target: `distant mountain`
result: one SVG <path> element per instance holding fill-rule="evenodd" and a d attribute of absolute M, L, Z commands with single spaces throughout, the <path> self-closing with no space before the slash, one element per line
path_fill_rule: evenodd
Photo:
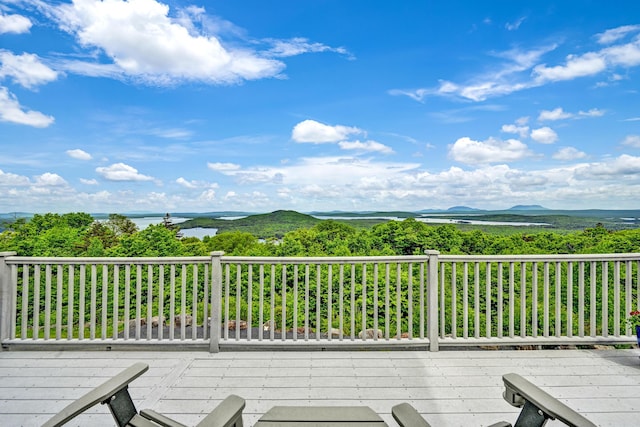
<path fill-rule="evenodd" d="M 474 208 L 465 206 L 455 206 L 448 209 L 447 208 L 447 212 L 474 212 L 481 211 L 481 209 Z"/>
<path fill-rule="evenodd" d="M 540 205 L 516 205 L 507 210 L 512 211 L 532 211 L 547 210 L 551 210 Z"/>

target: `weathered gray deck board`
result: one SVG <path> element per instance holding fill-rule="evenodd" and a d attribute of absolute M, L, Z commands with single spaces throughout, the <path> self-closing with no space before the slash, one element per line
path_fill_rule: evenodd
<path fill-rule="evenodd" d="M 0 352 L 0 426 L 38 426 L 71 401 L 137 361 L 149 362 L 150 370 L 131 385 L 131 394 L 140 408 L 151 408 L 186 423 L 196 423 L 228 394 L 238 394 L 246 399 L 245 423 L 249 426 L 274 405 L 369 405 L 391 425 L 396 425 L 391 416 L 391 406 L 406 401 L 413 405 L 435 426 L 487 425 L 500 420 L 514 422 L 517 412 L 502 399 L 502 374 L 516 371 L 601 426 L 632 426 L 640 424 L 640 364 L 637 350 L 541 350 L 537 351 L 445 351 L 436 353 L 367 351 L 351 352 L 235 352 L 212 354 L 202 352 Z M 114 426 L 106 407 L 97 407 L 71 425 Z"/>

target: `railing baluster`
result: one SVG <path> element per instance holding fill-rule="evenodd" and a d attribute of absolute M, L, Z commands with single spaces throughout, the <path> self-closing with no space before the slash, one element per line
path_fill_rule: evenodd
<path fill-rule="evenodd" d="M 555 262 L 555 303 L 554 301 L 555 309 L 555 337 L 560 337 L 562 334 L 562 319 L 561 315 L 562 299 L 562 269 L 561 262 Z"/>
<path fill-rule="evenodd" d="M 275 264 L 271 264 L 271 270 L 270 281 L 271 279 L 270 286 L 271 284 L 270 291 L 270 316 L 269 323 L 270 339 L 272 342 L 275 338 L 275 294 L 276 296 L 275 289 Z"/>
<path fill-rule="evenodd" d="M 281 275 L 281 336 L 281 340 L 284 341 L 286 340 L 287 328 L 287 309 L 286 305 L 287 299 L 287 268 L 286 264 L 282 264 L 281 267 L 282 268 Z"/>
<path fill-rule="evenodd" d="M 351 265 L 351 275 L 350 306 L 350 337 L 351 341 L 354 341 L 356 337 L 355 331 L 356 327 L 356 313 L 355 298 L 356 268 L 355 263 Z"/>
<path fill-rule="evenodd" d="M 141 320 L 142 298 L 142 265 L 137 263 L 136 268 L 136 300 L 134 309 L 135 311 L 135 337 L 136 341 L 139 341 L 141 337 Z"/>
<path fill-rule="evenodd" d="M 198 264 L 194 263 L 192 267 L 193 271 L 192 288 L 191 305 L 191 310 L 192 322 L 191 326 L 192 334 L 192 340 L 197 340 L 198 322 L 198 307 L 199 303 L 198 299 L 199 277 L 199 271 Z M 204 319 L 203 323 L 206 323 L 206 319 Z"/>
<path fill-rule="evenodd" d="M 620 310 L 621 306 L 620 295 L 620 262 L 615 260 L 614 265 L 614 316 L 613 323 L 614 329 L 613 333 L 615 337 L 620 336 Z"/>
<path fill-rule="evenodd" d="M 180 304 L 180 339 L 185 341 L 186 337 L 186 325 L 187 321 L 186 316 L 186 310 L 187 288 L 187 266 L 184 262 L 180 264 L 181 270 L 181 281 Z"/>
<path fill-rule="evenodd" d="M 74 311 L 75 299 L 74 301 L 75 289 L 75 281 L 74 274 L 75 266 L 72 264 L 68 265 L 67 296 L 67 339 L 69 340 L 73 338 Z"/>
<path fill-rule="evenodd" d="M 543 293 L 543 337 L 549 337 L 550 317 L 550 273 L 549 262 L 544 262 Z"/>
<path fill-rule="evenodd" d="M 532 310 L 531 320 L 532 328 L 532 335 L 534 338 L 538 336 L 539 329 L 538 322 L 538 291 L 539 287 L 538 278 L 538 263 L 533 261 L 532 266 L 532 300 L 531 304 Z"/>
<path fill-rule="evenodd" d="M 373 320 L 373 340 L 376 341 L 378 340 L 379 323 L 378 308 L 379 276 L 378 278 L 379 270 L 379 264 L 375 262 L 374 266 L 373 277 Z M 388 283 L 388 269 L 386 278 Z M 385 264 L 387 268 L 388 268 L 388 264 Z"/>
<path fill-rule="evenodd" d="M 112 335 L 114 340 L 118 338 L 119 328 L 119 267 L 121 267 L 117 264 L 113 266 L 113 320 L 113 331 Z"/>
<path fill-rule="evenodd" d="M 401 340 L 402 332 L 402 301 L 401 296 L 402 285 L 401 264 L 397 262 L 396 267 L 396 326 L 396 338 Z M 387 339 L 389 339 L 389 334 L 387 334 Z M 406 288 L 409 289 L 409 286 Z"/>
<path fill-rule="evenodd" d="M 509 288 L 508 307 L 509 317 L 508 315 L 509 323 L 509 337 L 512 338 L 515 336 L 515 273 L 515 267 L 514 262 L 509 262 Z"/>
<path fill-rule="evenodd" d="M 333 302 L 332 289 L 332 264 L 327 265 L 327 294 L 326 292 L 327 300 L 327 326 L 328 340 L 331 341 L 333 337 L 332 300 Z"/>
<path fill-rule="evenodd" d="M 146 337 L 147 341 L 152 340 L 152 320 L 153 314 L 152 310 L 153 306 L 153 280 L 154 276 L 153 265 L 149 264 L 147 267 L 147 292 L 146 303 L 147 307 L 146 314 Z"/>
<path fill-rule="evenodd" d="M 597 334 L 597 324 L 596 320 L 597 306 L 596 291 L 597 283 L 597 279 L 596 262 L 592 261 L 590 264 L 590 328 L 590 336 L 594 338 Z"/>
<path fill-rule="evenodd" d="M 130 326 L 131 316 L 130 312 L 131 306 L 131 264 L 127 263 L 125 266 L 125 284 L 124 317 L 124 339 L 126 340 L 130 338 Z"/>
<path fill-rule="evenodd" d="M 344 308 L 344 264 L 340 262 L 339 267 L 339 327 L 339 340 L 342 341 L 344 337 L 344 317 L 345 313 Z M 297 300 L 297 293 L 295 299 Z"/>
<path fill-rule="evenodd" d="M 78 339 L 82 341 L 85 337 L 85 311 L 86 305 L 85 301 L 86 283 L 86 265 L 81 263 L 79 273 L 79 300 L 78 304 L 79 308 L 78 323 Z"/>
<path fill-rule="evenodd" d="M 89 339 L 94 341 L 96 337 L 97 309 L 97 268 L 96 264 L 91 264 L 91 283 L 90 306 L 90 330 Z"/>
<path fill-rule="evenodd" d="M 497 337 L 502 339 L 504 329 L 503 308 L 504 304 L 503 287 L 503 263 L 498 261 L 497 281 L 497 315 L 496 313 L 497 321 Z"/>
<path fill-rule="evenodd" d="M 316 311 L 315 315 L 316 323 L 316 340 L 320 340 L 321 336 L 321 299 L 322 294 L 321 289 L 321 264 L 317 264 L 316 267 Z"/>
<path fill-rule="evenodd" d="M 527 336 L 527 263 L 523 260 L 520 265 L 520 273 L 521 277 L 520 286 L 520 337 L 523 338 Z"/>
<path fill-rule="evenodd" d="M 298 281 L 299 277 L 298 268 L 298 264 L 296 264 L 292 267 L 294 267 L 293 278 L 294 281 L 293 286 L 293 315 L 292 336 L 294 341 L 298 341 Z"/>
<path fill-rule="evenodd" d="M 253 320 L 252 316 L 253 308 L 253 297 L 252 293 L 253 283 L 253 265 L 248 263 L 247 267 L 248 271 L 247 286 L 247 303 L 248 307 L 247 312 L 247 340 L 251 342 L 252 336 L 252 328 Z"/>
<path fill-rule="evenodd" d="M 310 297 L 310 266 L 307 262 L 305 265 L 305 314 L 304 324 L 305 332 L 305 341 L 309 340 L 310 316 L 310 309 L 309 305 Z"/>
<path fill-rule="evenodd" d="M 56 299 L 55 322 L 56 326 L 55 335 L 55 340 L 60 340 L 62 333 L 62 316 L 63 311 L 62 307 L 63 293 L 63 280 L 62 265 L 58 264 L 56 267 Z"/>
<path fill-rule="evenodd" d="M 463 328 L 463 338 L 469 338 L 469 324 L 468 320 L 469 312 L 469 293 L 468 284 L 469 286 L 468 277 L 468 263 L 464 261 L 463 266 L 463 281 L 462 286 L 463 298 L 462 304 Z"/>
<path fill-rule="evenodd" d="M 491 263 L 486 261 L 486 297 L 485 301 L 486 323 L 486 337 L 489 338 L 492 336 L 492 324 L 491 319 L 492 311 L 491 313 L 492 303 L 492 294 L 491 271 Z"/>
<path fill-rule="evenodd" d="M 165 299 L 164 290 L 164 264 L 160 264 L 159 267 L 158 280 L 159 278 L 158 291 L 158 331 L 157 338 L 159 342 L 163 340 L 165 320 L 164 315 L 164 297 Z M 208 292 L 207 294 L 208 286 L 205 289 L 205 296 L 204 323 L 203 327 L 205 332 L 204 331 L 204 335 L 207 336 L 207 328 L 209 324 L 207 316 Z M 205 270 L 209 269 L 208 268 L 208 264 L 205 264 Z M 173 326 L 171 324 L 171 329 Z"/>
<path fill-rule="evenodd" d="M 481 327 L 480 322 L 481 305 L 480 296 L 480 262 L 474 262 L 474 337 L 479 339 Z"/>
<path fill-rule="evenodd" d="M 606 337 L 609 335 L 608 320 L 609 309 L 608 306 L 609 301 L 608 300 L 608 267 L 609 263 L 606 261 L 601 261 L 602 269 L 602 304 L 601 302 L 602 310 L 601 314 L 602 322 L 602 336 Z"/>
<path fill-rule="evenodd" d="M 361 309 L 362 323 L 361 329 L 362 333 L 362 340 L 364 341 L 366 340 L 366 336 L 365 332 L 367 328 L 367 312 L 366 314 L 367 306 L 367 265 L 365 262 L 362 266 L 362 305 Z"/>
<path fill-rule="evenodd" d="M 258 338 L 261 342 L 263 340 L 264 324 L 264 265 L 260 263 L 259 270 L 259 311 L 258 334 Z"/>
<path fill-rule="evenodd" d="M 28 337 L 28 309 L 30 305 L 29 294 L 30 283 L 29 274 L 30 268 L 28 264 L 23 264 L 22 269 L 22 301 L 21 330 L 21 338 L 25 341 Z M 32 306 L 36 306 L 33 303 Z"/>
<path fill-rule="evenodd" d="M 108 271 L 108 266 L 104 263 L 102 270 L 102 291 L 101 324 L 101 339 L 106 339 L 107 335 L 107 330 L 108 322 L 107 324 L 108 306 L 108 280 L 109 276 Z"/>
<path fill-rule="evenodd" d="M 584 337 L 585 333 L 584 322 L 585 324 L 585 262 L 582 260 L 579 264 L 578 291 L 578 334 L 580 338 Z"/>
<path fill-rule="evenodd" d="M 407 278 L 408 276 L 407 293 L 407 300 L 408 308 L 407 306 L 408 316 L 408 332 L 407 330 L 408 339 L 413 339 L 413 307 L 414 303 L 413 298 L 413 285 L 414 287 L 413 278 L 413 263 L 409 263 L 407 267 L 408 269 Z M 402 314 L 402 310 L 399 308 L 398 314 L 399 318 L 399 322 L 401 322 Z M 400 298 L 400 290 L 397 291 L 398 297 L 396 298 Z"/>
<path fill-rule="evenodd" d="M 52 292 L 51 285 L 52 287 L 51 269 L 51 265 L 47 264 L 45 268 L 45 311 L 44 334 L 44 339 L 46 340 L 50 339 L 51 319 L 51 308 Z"/>
<path fill-rule="evenodd" d="M 33 339 L 35 340 L 39 339 L 40 308 L 40 303 L 41 273 L 41 269 L 40 265 L 35 264 L 34 267 L 34 305 L 33 328 Z"/>
<path fill-rule="evenodd" d="M 567 300 L 566 304 L 567 308 L 567 318 L 566 322 L 567 324 L 566 333 L 568 337 L 573 337 L 573 326 L 574 322 L 573 315 L 574 306 L 573 295 L 573 262 L 569 261 L 567 264 Z"/>

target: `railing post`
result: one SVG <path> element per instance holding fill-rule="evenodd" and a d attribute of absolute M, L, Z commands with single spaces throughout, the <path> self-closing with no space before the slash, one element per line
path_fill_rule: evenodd
<path fill-rule="evenodd" d="M 12 323 L 14 320 L 15 313 L 14 288 L 16 284 L 13 283 L 10 269 L 6 262 L 6 257 L 15 256 L 17 252 L 0 252 L 0 351 L 4 350 L 3 349 L 2 343 L 11 337 Z"/>
<path fill-rule="evenodd" d="M 438 296 L 438 285 L 439 257 L 440 252 L 435 250 L 428 250 L 424 252 L 428 255 L 427 304 L 427 333 L 429 340 L 429 350 L 435 352 L 439 350 L 438 333 L 439 326 L 438 321 L 439 317 Z"/>
<path fill-rule="evenodd" d="M 211 253 L 212 263 L 212 280 L 211 301 L 210 336 L 210 346 L 209 350 L 211 353 L 215 353 L 219 352 L 219 345 L 221 330 L 222 293 L 222 269 L 221 258 L 224 252 L 220 251 L 215 251 Z"/>

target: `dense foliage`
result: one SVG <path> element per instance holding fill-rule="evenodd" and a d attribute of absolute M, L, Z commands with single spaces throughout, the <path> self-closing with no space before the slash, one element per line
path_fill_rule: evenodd
<path fill-rule="evenodd" d="M 237 231 L 221 232 L 213 237 L 197 238 L 181 238 L 178 229 L 166 224 L 152 225 L 140 231 L 132 221 L 121 215 L 113 214 L 105 221 L 96 221 L 87 213 L 50 214 L 36 215 L 29 221 L 21 219 L 9 225 L 8 229 L 0 234 L 0 251 L 14 251 L 23 256 L 188 256 L 208 255 L 212 251 L 223 251 L 228 255 L 278 256 L 305 256 L 400 255 L 422 254 L 425 250 L 434 249 L 444 254 L 560 254 L 640 252 L 640 229 L 610 231 L 600 224 L 573 233 L 558 233 L 547 231 L 527 232 L 526 230 L 511 234 L 496 234 L 476 229 L 466 231 L 453 224 L 434 226 L 409 218 L 402 221 L 388 221 L 369 228 L 356 227 L 334 220 L 314 220 L 312 225 L 286 232 L 281 238 L 259 239 L 260 235 L 268 235 L 267 230 Z M 290 225 L 296 223 L 289 212 L 268 218 L 267 224 L 273 224 L 277 217 Z M 259 224 L 264 218 L 257 218 L 253 224 Z M 241 224 L 251 223 L 247 218 Z"/>

